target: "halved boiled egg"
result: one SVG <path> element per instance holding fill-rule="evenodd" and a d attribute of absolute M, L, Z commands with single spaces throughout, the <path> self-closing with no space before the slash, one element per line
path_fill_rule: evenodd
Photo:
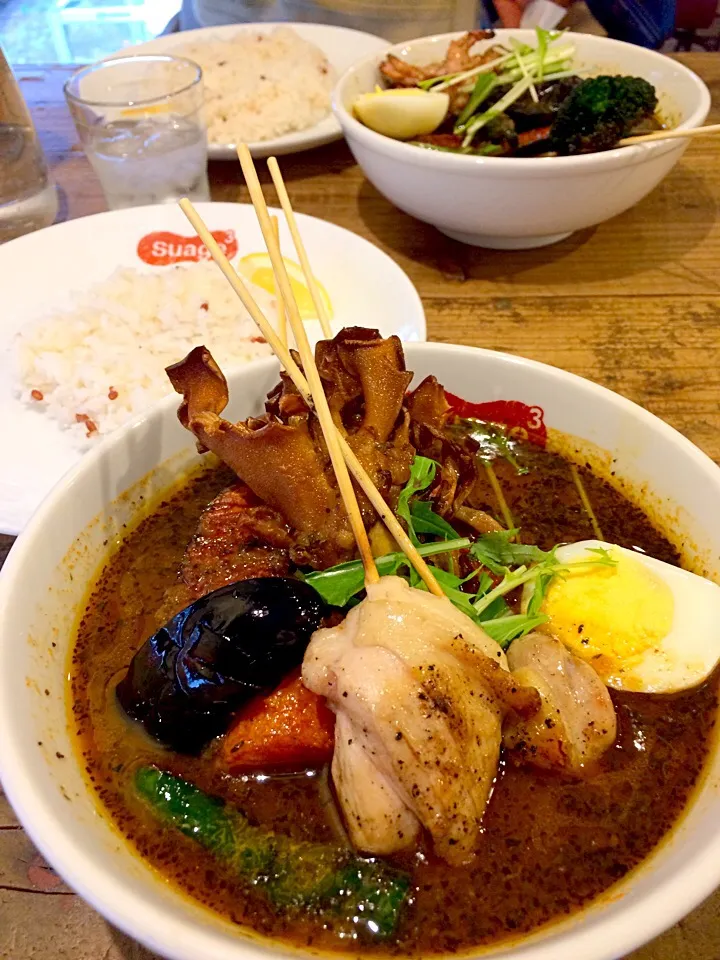
<path fill-rule="evenodd" d="M 557 560 L 571 569 L 551 581 L 540 610 L 548 616 L 548 623 L 541 628 L 552 633 L 577 655 L 591 664 L 609 687 L 620 690 L 650 693 L 671 693 L 695 687 L 708 677 L 720 660 L 720 586 L 711 581 L 638 552 L 598 541 L 584 541 L 560 547 L 556 552 Z M 586 564 L 587 559 L 597 559 L 596 549 L 605 549 L 614 561 L 613 565 Z M 527 607 L 535 588 L 528 583 L 523 594 L 523 608 Z"/>
<path fill-rule="evenodd" d="M 445 92 L 435 93 L 416 88 L 382 90 L 362 94 L 354 101 L 353 108 L 358 119 L 372 130 L 394 139 L 405 140 L 418 136 L 431 133 L 442 123 L 448 111 L 449 97 Z"/>

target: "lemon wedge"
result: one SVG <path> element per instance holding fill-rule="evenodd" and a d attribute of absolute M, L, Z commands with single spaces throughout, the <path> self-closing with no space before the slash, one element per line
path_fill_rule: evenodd
<path fill-rule="evenodd" d="M 171 112 L 171 105 L 168 103 L 161 103 L 159 104 L 149 105 L 138 107 L 128 107 L 121 110 L 120 115 L 126 117 L 156 115 Z"/>
<path fill-rule="evenodd" d="M 376 92 L 361 94 L 354 103 L 354 111 L 358 119 L 372 130 L 394 139 L 405 140 L 435 131 L 447 114 L 449 103 L 449 96 L 445 93 L 433 93 L 416 88 L 381 90 Z"/>
<path fill-rule="evenodd" d="M 254 253 L 242 257 L 238 263 L 238 267 L 250 282 L 260 287 L 270 294 L 275 295 L 275 278 L 270 259 L 268 253 Z M 314 306 L 310 292 L 305 282 L 303 270 L 299 264 L 287 258 L 283 258 L 301 318 L 305 320 L 317 318 L 317 312 Z M 316 276 L 315 278 L 320 296 L 331 320 L 333 315 L 332 303 L 327 292 Z"/>

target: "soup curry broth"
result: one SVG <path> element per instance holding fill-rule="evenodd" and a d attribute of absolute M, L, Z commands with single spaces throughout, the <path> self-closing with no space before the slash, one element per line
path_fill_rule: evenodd
<path fill-rule="evenodd" d="M 392 935 L 381 938 L 340 922 L 331 909 L 279 903 L 262 883 L 157 817 L 136 789 L 137 770 L 151 766 L 175 775 L 240 812 L 266 835 L 348 848 L 352 843 L 339 773 L 324 760 L 297 765 L 267 762 L 239 769 L 229 764 L 225 730 L 189 750 L 168 748 L 121 709 L 116 690 L 142 644 L 189 600 L 177 575 L 210 503 L 237 484 L 237 476 L 224 464 L 195 475 L 129 534 L 95 582 L 80 622 L 71 668 L 72 716 L 86 773 L 121 834 L 170 882 L 223 917 L 275 940 L 332 951 L 356 950 L 412 956 L 459 952 L 525 933 L 574 912 L 611 887 L 645 859 L 684 811 L 708 755 L 717 706 L 717 678 L 714 674 L 691 689 L 660 695 L 612 688 L 610 695 L 616 726 L 613 741 L 587 764 L 538 764 L 523 731 L 499 750 L 471 855 L 449 862 L 438 835 L 420 826 L 411 843 L 374 858 L 408 879 L 405 899 Z M 453 443 L 473 452 L 477 462 L 471 494 L 463 503 L 472 513 L 444 509 L 444 518 L 461 537 L 480 538 L 502 527 L 520 531 L 511 540 L 549 552 L 557 544 L 600 539 L 677 567 L 679 551 L 659 533 L 642 510 L 593 473 L 536 444 L 512 438 L 505 428 L 445 409 L 441 429 L 417 402 L 409 414 L 419 422 L 403 435 L 416 459 L 421 448 L 439 472 L 432 483 L 413 495 L 440 515 L 452 495 L 438 489 L 437 476 L 457 451 Z M 256 528 L 250 550 L 263 550 L 264 576 L 306 573 L 347 557 L 323 555 L 324 546 L 304 540 L 297 564 L 278 540 L 260 547 Z M 343 407 L 349 429 L 361 430 L 366 411 L 357 392 Z M 205 594 L 219 585 L 205 574 L 213 563 L 199 551 L 192 568 Z M 438 569 L 465 575 L 467 550 L 437 560 Z M 401 471 L 396 488 L 384 491 L 397 507 L 409 473 Z M 510 617 L 522 611 L 521 589 L 506 594 Z M 324 625 L 338 630 L 348 606 L 324 619 Z M 476 528 L 480 514 L 494 520 L 484 534 Z M 242 576 L 222 568 L 219 580 Z M 471 597 L 477 576 L 462 587 Z M 432 535 L 419 533 L 419 543 L 433 542 Z M 275 400 L 274 416 L 289 399 Z M 206 525 L 203 550 L 213 537 Z M 399 409 L 407 386 L 401 383 Z M 390 425 L 397 430 L 398 410 Z"/>

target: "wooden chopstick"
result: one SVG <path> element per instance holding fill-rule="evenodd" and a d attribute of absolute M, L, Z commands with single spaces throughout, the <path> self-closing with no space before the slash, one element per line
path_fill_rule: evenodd
<path fill-rule="evenodd" d="M 280 291 L 300 355 L 305 375 L 309 384 L 316 414 L 319 420 L 338 485 L 363 564 L 365 580 L 368 584 L 379 582 L 379 576 L 356 496 L 342 451 L 338 442 L 337 434 L 304 325 L 298 309 L 280 250 L 270 222 L 269 215 L 252 157 L 246 145 L 239 144 L 237 151 L 246 182 L 275 273 L 276 287 Z"/>
<path fill-rule="evenodd" d="M 306 402 L 311 404 L 312 400 L 305 378 L 292 357 L 287 346 L 281 342 L 276 332 L 263 313 L 247 287 L 233 267 L 193 205 L 186 197 L 179 201 L 179 206 L 209 251 L 213 259 L 239 298 L 295 384 L 304 383 L 304 390 L 297 386 Z"/>
<path fill-rule="evenodd" d="M 283 299 L 277 288 L 275 292 L 277 303 L 278 329 L 279 337 L 282 343 L 287 347 L 288 343 L 287 334 L 287 315 Z M 273 233 L 280 248 L 279 229 L 279 222 L 277 217 L 273 215 L 270 219 L 273 229 Z"/>
<path fill-rule="evenodd" d="M 630 146 L 641 143 L 659 141 L 669 139 L 679 139 L 699 137 L 707 135 L 711 135 L 720 133 L 720 124 L 713 124 L 700 127 L 685 129 L 662 130 L 648 134 L 625 138 L 619 141 L 618 146 Z"/>
<path fill-rule="evenodd" d="M 445 594 L 431 570 L 384 499 L 345 439 L 338 432 L 341 447 L 347 463 L 356 481 L 363 491 L 401 550 L 432 594 L 439 597 L 445 597 Z"/>
<path fill-rule="evenodd" d="M 306 378 L 292 358 L 287 346 L 282 344 L 245 285 L 240 279 L 208 228 L 189 200 L 181 199 L 179 205 L 218 266 L 270 345 L 308 406 L 314 405 Z M 356 481 L 366 495 L 402 551 L 408 559 L 431 593 L 437 596 L 445 596 L 441 588 L 428 565 L 422 557 L 342 435 L 338 431 L 337 436 L 344 457 Z"/>
<path fill-rule="evenodd" d="M 311 267 L 303 241 L 296 223 L 295 217 L 283 178 L 276 157 L 270 157 L 267 163 L 282 209 L 284 213 L 305 278 L 325 338 L 331 339 L 333 335 L 329 316 Z"/>

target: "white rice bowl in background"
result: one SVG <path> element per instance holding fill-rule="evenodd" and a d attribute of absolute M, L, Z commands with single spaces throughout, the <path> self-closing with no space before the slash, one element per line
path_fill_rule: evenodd
<path fill-rule="evenodd" d="M 210 128 L 208 138 L 208 157 L 237 162 L 236 148 L 237 140 L 232 132 L 218 138 L 216 123 L 213 119 L 220 103 L 228 105 L 222 109 L 234 111 L 235 100 L 254 103 L 256 93 L 269 121 L 276 124 L 279 116 L 290 116 L 292 126 L 284 133 L 267 139 L 247 140 L 252 157 L 283 156 L 342 139 L 342 131 L 328 106 L 324 89 L 322 95 L 324 107 L 319 120 L 299 129 L 298 125 L 314 107 L 309 101 L 309 91 L 297 82 L 306 78 L 308 55 L 319 64 L 324 57 L 331 68 L 326 78 L 331 87 L 331 77 L 337 78 L 354 63 L 371 53 L 379 55 L 389 47 L 388 40 L 357 30 L 320 23 L 263 21 L 254 23 L 236 23 L 165 34 L 147 42 L 118 50 L 110 56 L 119 57 L 153 54 L 187 55 L 201 64 L 205 73 L 205 102 L 212 102 L 207 117 Z M 248 80 L 246 68 L 237 61 L 237 51 L 245 48 L 234 43 L 238 38 L 264 36 L 264 49 L 268 50 L 269 36 L 278 32 L 281 38 L 290 32 L 300 40 L 289 48 L 288 60 L 272 69 L 281 79 L 260 83 L 257 74 Z M 275 85 L 284 92 L 285 100 L 270 112 L 267 93 Z M 221 64 L 225 52 L 234 52 L 234 64 Z M 316 75 L 312 81 L 314 90 L 323 85 Z M 237 83 L 249 84 L 250 91 Z M 304 105 L 298 106 L 301 95 Z M 251 115 L 245 110 L 246 119 Z"/>
<path fill-rule="evenodd" d="M 196 344 L 206 344 L 224 370 L 272 353 L 269 345 L 259 337 L 257 327 L 213 261 L 171 266 L 148 274 L 129 267 L 120 269 L 79 296 L 71 308 L 50 314 L 17 335 L 18 392 L 21 399 L 55 420 L 83 447 L 108 433 L 173 390 L 168 380 L 157 372 L 184 357 Z M 248 284 L 258 305 L 267 316 L 275 315 L 275 299 L 261 288 Z"/>
<path fill-rule="evenodd" d="M 323 52 L 288 27 L 278 27 L 270 33 L 240 33 L 229 39 L 205 39 L 177 47 L 174 52 L 198 63 L 202 69 L 205 92 L 205 117 L 209 142 L 215 143 L 263 141 L 315 125 L 330 112 L 330 94 L 337 78 L 336 73 Z"/>

